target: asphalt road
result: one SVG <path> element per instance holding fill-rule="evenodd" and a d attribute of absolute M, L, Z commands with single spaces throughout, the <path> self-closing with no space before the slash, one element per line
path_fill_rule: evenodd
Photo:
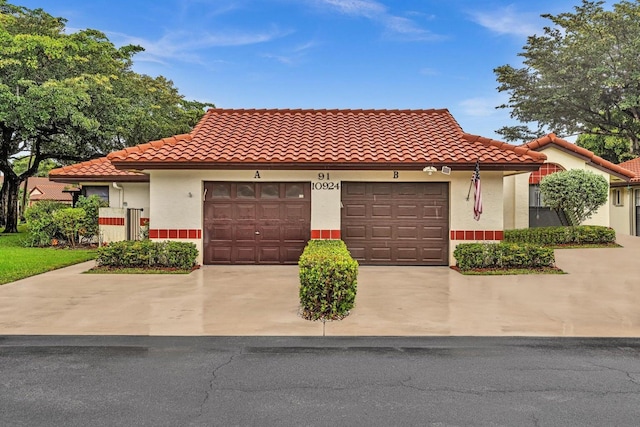
<path fill-rule="evenodd" d="M 295 426 L 307 425 L 366 426 L 640 426 L 640 339 L 470 338 L 367 338 L 185 337 L 48 337 L 0 336 L 0 425 L 5 426 Z"/>

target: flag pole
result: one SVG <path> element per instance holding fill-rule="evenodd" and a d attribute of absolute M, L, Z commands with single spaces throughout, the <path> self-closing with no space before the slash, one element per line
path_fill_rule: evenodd
<path fill-rule="evenodd" d="M 475 172 L 476 168 L 474 166 L 474 171 L 472 177 L 472 178 L 470 181 L 467 197 L 466 195 L 466 201 L 469 201 L 471 189 L 473 185 L 475 176 Z M 478 165 L 479 161 L 479 157 L 478 157 L 476 162 L 476 166 Z"/>

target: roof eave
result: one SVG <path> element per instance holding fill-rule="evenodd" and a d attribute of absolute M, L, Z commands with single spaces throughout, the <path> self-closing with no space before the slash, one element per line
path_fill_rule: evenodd
<path fill-rule="evenodd" d="M 66 176 L 62 175 L 58 176 L 50 176 L 51 181 L 66 183 L 91 182 L 149 182 L 149 176 L 145 174 L 143 175 L 130 176 L 96 175 L 88 175 L 82 176 L 78 175 Z"/>
<path fill-rule="evenodd" d="M 475 162 L 456 163 L 438 162 L 406 162 L 402 163 L 392 162 L 295 162 L 280 163 L 264 162 L 171 162 L 164 161 L 158 162 L 147 161 L 143 162 L 111 162 L 118 169 L 159 170 L 202 170 L 225 169 L 233 170 L 244 169 L 275 170 L 414 170 L 421 170 L 425 166 L 429 165 L 439 168 L 446 165 L 454 171 L 467 170 L 474 170 Z M 536 171 L 543 164 L 544 159 L 526 162 L 493 163 L 485 164 L 481 163 L 481 170 L 494 171 Z"/>

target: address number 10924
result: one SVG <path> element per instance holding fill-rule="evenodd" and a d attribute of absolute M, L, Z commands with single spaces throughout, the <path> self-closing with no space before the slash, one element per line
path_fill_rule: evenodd
<path fill-rule="evenodd" d="M 330 173 L 326 173 L 318 173 L 317 177 L 319 182 L 312 182 L 312 189 L 317 190 L 340 190 L 340 182 L 334 182 L 330 181 Z"/>

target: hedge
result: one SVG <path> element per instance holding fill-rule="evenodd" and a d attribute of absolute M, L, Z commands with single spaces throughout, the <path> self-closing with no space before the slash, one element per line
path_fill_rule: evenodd
<path fill-rule="evenodd" d="M 196 247 L 193 243 L 170 241 L 157 242 L 146 240 L 140 241 L 125 241 L 113 242 L 98 248 L 97 265 L 120 268 L 174 268 L 187 270 L 193 268 L 196 264 L 196 260 L 198 253 Z"/>
<path fill-rule="evenodd" d="M 506 230 L 504 236 L 504 242 L 535 244 L 542 245 L 585 244 L 604 244 L 615 243 L 616 238 L 615 231 L 611 228 L 602 226 L 584 225 L 585 226 L 565 227 L 567 226 L 545 227 L 531 228 L 511 230 Z"/>
<path fill-rule="evenodd" d="M 324 320 L 339 319 L 347 315 L 354 305 L 357 288 L 358 263 L 351 256 L 344 242 L 340 240 L 310 240 L 299 259 L 299 267 L 300 287 L 299 294 L 303 317 L 310 320 Z"/>
<path fill-rule="evenodd" d="M 553 267 L 555 263 L 554 250 L 536 245 L 525 244 L 507 243 L 470 243 L 458 244 L 454 251 L 454 256 L 456 260 L 456 264 L 461 270 L 465 270 L 481 268 L 532 268 Z"/>

